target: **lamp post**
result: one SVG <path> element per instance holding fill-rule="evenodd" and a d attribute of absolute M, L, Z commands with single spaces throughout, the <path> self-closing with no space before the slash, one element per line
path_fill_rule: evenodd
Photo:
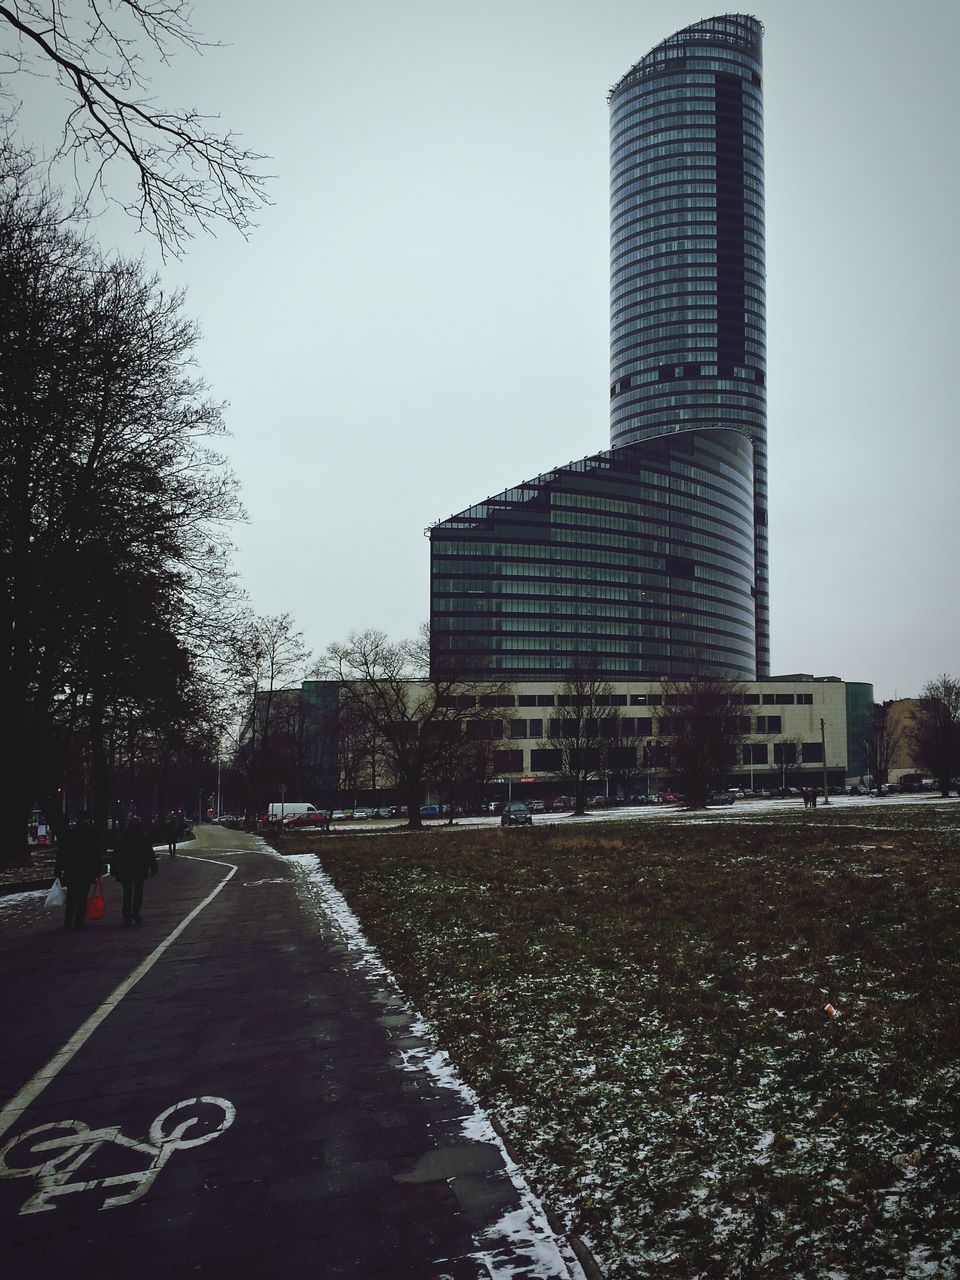
<path fill-rule="evenodd" d="M 821 716 L 820 721 L 821 740 L 823 763 L 823 796 L 824 804 L 829 804 L 829 800 L 827 776 L 827 761 L 825 741 L 825 722 Z"/>

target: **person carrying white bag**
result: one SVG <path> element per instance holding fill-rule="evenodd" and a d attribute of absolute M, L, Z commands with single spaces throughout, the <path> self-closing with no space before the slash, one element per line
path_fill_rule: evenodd
<path fill-rule="evenodd" d="M 46 897 L 44 906 L 49 909 L 60 909 L 64 908 L 66 900 L 66 895 L 63 886 L 59 877 L 56 877 Z"/>

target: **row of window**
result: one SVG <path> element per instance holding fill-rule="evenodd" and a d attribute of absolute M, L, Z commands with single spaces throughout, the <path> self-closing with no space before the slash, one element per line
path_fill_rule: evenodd
<path fill-rule="evenodd" d="M 622 181 L 611 190 L 611 211 L 615 216 L 629 197 L 642 192 L 649 202 L 651 185 L 659 175 L 665 178 L 676 176 L 676 158 L 668 156 L 633 169 L 629 181 Z M 738 175 L 745 192 L 751 191 L 761 198 L 764 190 L 762 170 L 760 166 L 745 160 Z M 689 160 L 684 170 L 690 183 L 716 181 L 717 167 L 715 159 L 713 164 L 700 163 L 695 166 Z"/>
<path fill-rule="evenodd" d="M 547 692 L 513 694 L 462 694 L 438 696 L 437 705 L 444 709 L 468 710 L 475 707 L 487 709 L 512 708 L 591 706 L 606 707 L 654 707 L 687 705 L 691 699 L 683 694 L 658 692 L 630 693 L 614 692 L 592 696 Z M 733 695 L 732 700 L 740 705 L 757 706 L 770 704 L 785 705 L 812 705 L 812 693 L 745 692 Z M 649 717 L 629 718 L 618 717 L 622 733 L 627 736 L 633 733 L 648 735 L 652 721 Z M 782 733 L 782 720 L 780 716 L 756 716 L 756 732 L 769 734 Z M 746 716 L 738 727 L 743 733 L 753 732 L 751 717 Z M 538 736 L 534 734 L 513 734 L 511 736 Z"/>
<path fill-rule="evenodd" d="M 626 92 L 611 104 L 610 120 L 611 132 L 628 127 L 635 121 L 641 121 L 663 109 L 660 104 L 674 103 L 681 104 L 688 109 L 709 108 L 715 111 L 716 94 L 715 96 L 716 77 L 711 75 L 700 74 L 685 77 L 683 82 L 658 88 L 652 88 L 637 84 L 633 92 Z"/>
<path fill-rule="evenodd" d="M 694 138 L 716 138 L 717 114 L 715 104 L 710 102 L 688 102 L 680 109 L 655 108 L 640 114 L 641 123 L 624 122 L 622 126 L 611 131 L 610 158 L 612 162 L 637 139 L 644 139 L 652 143 L 663 141 L 671 137 Z M 743 134 L 759 145 L 763 143 L 763 130 L 756 114 L 748 111 L 743 114 L 742 121 Z"/>
<path fill-rule="evenodd" d="M 711 267 L 697 265 L 675 266 L 635 272 L 638 298 L 650 298 L 661 297 L 666 300 L 676 296 L 677 286 L 685 285 L 690 292 L 690 286 L 695 284 L 696 289 L 717 289 L 717 273 L 715 264 Z M 762 297 L 765 286 L 765 274 L 749 262 L 744 262 L 744 285 L 756 288 Z"/>
<path fill-rule="evenodd" d="M 651 185 L 659 178 L 671 181 L 676 180 L 678 155 L 669 148 L 660 148 L 656 153 L 656 158 L 634 166 L 611 182 L 611 209 L 615 212 L 627 196 L 640 191 L 649 200 Z M 701 149 L 696 151 L 691 143 L 690 152 L 682 167 L 683 176 L 689 183 L 717 181 L 718 165 L 716 153 Z M 759 194 L 764 190 L 762 158 L 758 153 L 755 159 L 748 159 L 745 155 L 737 168 L 737 176 L 743 187 Z"/>
<path fill-rule="evenodd" d="M 643 694 L 560 694 L 543 694 L 455 694 L 438 696 L 436 703 L 441 709 L 468 710 L 472 707 L 495 708 L 528 707 L 591 707 L 683 707 L 691 702 L 688 695 L 647 692 Z M 732 696 L 732 700 L 747 708 L 770 704 L 783 705 L 813 705 L 813 694 L 758 694 L 743 692 Z M 781 716 L 760 716 L 753 718 L 741 716 L 740 731 L 746 733 L 783 733 L 783 722 Z M 652 717 L 616 717 L 624 736 L 634 732 L 649 736 Z M 536 737 L 535 733 L 511 733 L 513 737 Z M 665 718 L 658 712 L 659 721 Z"/>
<path fill-rule="evenodd" d="M 651 166 L 656 160 L 668 157 L 676 160 L 684 156 L 703 156 L 705 161 L 720 156 L 716 129 L 674 129 L 648 137 L 626 149 L 618 148 L 619 157 L 611 165 L 610 178 L 613 190 L 627 177 L 637 176 L 654 171 Z M 762 165 L 762 140 L 759 136 L 753 137 L 749 129 L 743 129 L 741 136 L 741 151 L 745 163 Z"/>
<path fill-rule="evenodd" d="M 681 181 L 675 172 L 665 171 L 661 177 L 651 180 L 636 194 L 626 201 L 620 201 L 621 208 L 611 217 L 610 234 L 613 243 L 624 228 L 641 225 L 647 218 L 658 215 L 665 210 L 698 207 L 719 208 L 720 198 L 715 177 L 708 171 L 707 175 L 685 175 Z M 738 203 L 742 199 L 744 222 L 754 227 L 763 222 L 763 199 L 753 191 L 737 191 Z"/>

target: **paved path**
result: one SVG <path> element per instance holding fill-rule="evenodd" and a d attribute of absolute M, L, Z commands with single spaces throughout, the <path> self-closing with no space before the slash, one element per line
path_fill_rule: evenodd
<path fill-rule="evenodd" d="M 142 926 L 122 926 L 118 887 L 107 881 L 108 917 L 79 931 L 63 930 L 60 913 L 45 912 L 38 894 L 0 901 L 1 1010 L 4 1044 L 0 1072 L 0 1263 L 20 1280 L 79 1272 L 101 1277 L 246 1276 L 419 1280 L 473 1280 L 496 1275 L 528 1280 L 582 1276 L 566 1245 L 555 1243 L 530 1193 L 509 1174 L 502 1152 L 459 1091 L 423 1065 L 430 1056 L 398 993 L 369 964 L 365 967 L 339 925 L 307 894 L 302 863 L 265 853 L 254 838 L 208 826 L 146 885 Z"/>

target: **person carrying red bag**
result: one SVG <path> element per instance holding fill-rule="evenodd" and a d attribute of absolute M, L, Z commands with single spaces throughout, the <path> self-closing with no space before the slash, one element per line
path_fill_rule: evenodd
<path fill-rule="evenodd" d="M 88 894 L 93 884 L 103 871 L 103 865 L 98 838 L 93 826 L 90 810 L 81 810 L 78 815 L 77 824 L 66 831 L 58 847 L 54 876 L 59 878 L 66 891 L 65 919 L 64 924 L 66 928 L 79 928 L 84 926 Z"/>

